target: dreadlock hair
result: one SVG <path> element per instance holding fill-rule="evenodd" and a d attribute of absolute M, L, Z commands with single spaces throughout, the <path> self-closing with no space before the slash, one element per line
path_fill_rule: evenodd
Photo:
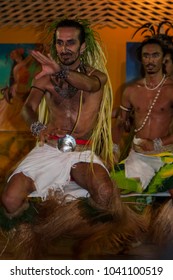
<path fill-rule="evenodd" d="M 173 36 L 168 33 L 173 29 L 173 25 L 171 22 L 167 21 L 163 21 L 158 24 L 148 23 L 146 23 L 144 24 L 137 29 L 133 35 L 132 38 L 134 38 L 136 34 L 140 31 L 141 31 L 141 35 L 143 35 L 145 39 L 153 38 L 157 38 L 162 41 L 167 47 L 173 46 Z"/>

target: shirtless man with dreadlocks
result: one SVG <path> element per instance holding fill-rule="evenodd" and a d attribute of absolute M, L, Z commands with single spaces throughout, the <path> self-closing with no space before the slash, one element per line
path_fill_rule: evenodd
<path fill-rule="evenodd" d="M 52 50 L 52 56 L 46 56 L 36 51 L 32 51 L 32 56 L 42 64 L 42 70 L 35 79 L 31 88 L 30 94 L 23 108 L 23 115 L 33 134 L 38 138 L 40 145 L 36 146 L 24 160 L 20 164 L 9 179 L 7 186 L 2 195 L 2 202 L 8 215 L 12 217 L 19 215 L 27 206 L 26 200 L 29 195 L 35 194 L 42 198 L 46 198 L 48 194 L 49 189 L 60 189 L 65 192 L 64 187 L 68 185 L 71 177 L 83 189 L 85 189 L 84 196 L 89 193 L 94 204 L 99 208 L 107 209 L 109 206 L 113 197 L 113 192 L 117 189 L 112 182 L 108 171 L 100 157 L 101 155 L 101 146 L 104 150 L 104 141 L 107 141 L 106 147 L 110 146 L 110 150 L 105 150 L 105 154 L 102 159 L 106 162 L 109 158 L 109 153 L 111 153 L 111 132 L 109 133 L 111 114 L 112 99 L 110 92 L 104 93 L 104 89 L 107 82 L 107 75 L 101 71 L 81 62 L 81 58 L 84 53 L 89 51 L 86 42 L 86 35 L 83 25 L 74 20 L 62 20 L 57 24 L 53 39 Z M 49 118 L 46 125 L 40 122 L 37 114 L 39 106 L 43 98 L 45 98 L 49 113 Z M 99 110 L 105 108 L 107 105 L 107 117 L 99 115 Z M 104 100 L 105 94 L 110 94 L 109 98 L 109 104 L 105 105 Z M 118 193 L 114 199 L 114 203 L 119 202 L 120 200 Z M 98 137 L 96 129 L 98 122 L 100 124 Z M 105 125 L 108 133 L 105 136 L 103 130 Z M 120 211 L 120 203 L 117 203 L 117 207 Z M 76 197 L 80 196 L 80 192 L 75 194 Z M 109 121 L 103 125 L 102 121 Z M 98 142 L 95 139 L 95 131 Z M 71 194 L 69 189 L 66 193 Z M 53 55 L 57 56 L 53 60 Z"/>

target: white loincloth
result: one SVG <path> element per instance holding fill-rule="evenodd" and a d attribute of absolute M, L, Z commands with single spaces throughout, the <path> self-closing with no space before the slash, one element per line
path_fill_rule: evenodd
<path fill-rule="evenodd" d="M 8 182 L 14 174 L 22 172 L 26 176 L 31 178 L 34 182 L 36 190 L 28 196 L 33 197 L 41 197 L 43 200 L 47 197 L 49 190 L 59 190 L 65 195 L 69 194 L 73 197 L 85 197 L 88 195 L 88 191 L 82 188 L 73 181 L 72 182 L 70 176 L 71 168 L 75 168 L 75 164 L 79 162 L 91 162 L 91 152 L 90 150 L 79 152 L 62 152 L 57 148 L 52 147 L 46 144 L 42 146 L 38 146 L 33 149 L 19 165 L 9 178 Z M 93 158 L 93 162 L 103 166 L 107 170 L 100 159 L 100 158 L 95 155 Z"/>
<path fill-rule="evenodd" d="M 145 190 L 151 180 L 155 174 L 164 164 L 159 156 L 151 156 L 138 153 L 133 150 L 131 150 L 128 157 L 126 158 L 125 163 L 125 176 L 128 178 L 138 178 L 140 181 L 142 185 L 143 190 Z"/>

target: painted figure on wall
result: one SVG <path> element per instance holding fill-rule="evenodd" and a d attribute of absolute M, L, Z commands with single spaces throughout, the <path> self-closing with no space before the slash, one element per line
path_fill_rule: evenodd
<path fill-rule="evenodd" d="M 1 89 L 1 93 L 3 98 L 0 101 L 0 131 L 28 131 L 26 124 L 21 115 L 21 109 L 29 93 L 30 88 L 32 81 L 34 77 L 40 70 L 40 66 L 31 55 L 24 56 L 24 48 L 18 48 L 10 51 L 10 58 L 14 61 L 11 69 L 11 73 L 9 79 L 9 85 Z"/>
<path fill-rule="evenodd" d="M 30 132 L 21 114 L 21 109 L 29 94 L 30 89 L 34 76 L 39 72 L 41 68 L 39 63 L 32 57 L 26 49 L 26 45 L 22 45 L 16 48 L 13 45 L 8 47 L 5 53 L 5 46 L 0 46 L 4 52 L 4 57 L 3 58 L 1 54 L 1 76 L 0 85 L 1 89 L 0 110 L 0 130 L 1 134 L 0 147 L 0 180 L 3 181 L 5 176 L 10 170 L 12 166 L 24 156 L 28 153 L 35 143 L 35 141 Z M 38 50 L 43 51 L 43 44 L 39 44 L 35 45 L 31 45 L 27 46 L 30 49 L 34 49 Z M 4 61 L 4 69 L 3 68 L 3 63 Z M 10 56 L 10 60 L 8 59 Z M 5 63 L 4 58 L 5 56 Z"/>

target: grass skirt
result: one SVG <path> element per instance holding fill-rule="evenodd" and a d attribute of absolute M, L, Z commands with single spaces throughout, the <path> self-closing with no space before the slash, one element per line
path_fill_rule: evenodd
<path fill-rule="evenodd" d="M 107 209 L 100 209 L 88 198 L 77 199 L 70 202 L 66 202 L 65 198 L 56 193 L 51 193 L 46 201 L 42 201 L 32 202 L 29 209 L 17 220 L 17 218 L 5 222 L 6 226 L 2 229 L 1 223 L 1 241 L 4 245 L 1 244 L 1 258 L 7 249 L 11 251 L 12 259 L 47 259 L 47 253 L 50 247 L 57 243 L 55 241 L 65 238 L 68 240 L 73 240 L 72 254 L 71 259 L 94 259 L 117 258 L 117 256 L 129 251 L 137 244 L 141 244 L 152 243 L 157 245 L 162 250 L 172 242 L 173 228 L 173 224 L 172 220 L 173 212 L 172 200 L 168 199 L 161 203 L 154 203 L 143 208 L 143 211 L 137 211 L 132 203 L 122 202 L 117 195 L 116 190 Z M 8 222 L 10 226 L 7 227 Z"/>
<path fill-rule="evenodd" d="M 88 198 L 77 199 L 70 202 L 66 202 L 65 198 L 56 193 L 51 193 L 46 201 L 41 201 L 33 204 L 32 211 L 35 213 L 31 213 L 33 217 L 32 221 L 22 218 L 6 231 L 7 239 L 12 241 L 13 253 L 16 259 L 42 259 L 46 252 L 47 248 L 56 240 L 60 238 L 69 238 L 77 241 L 75 248 L 75 258 L 81 259 L 98 258 L 98 256 L 102 257 L 109 254 L 118 254 L 126 248 L 131 246 L 132 243 L 142 241 L 145 235 L 146 229 L 146 222 L 142 215 L 138 214 L 125 204 L 122 203 L 116 190 L 107 209 L 100 209 Z M 26 212 L 30 212 L 31 210 L 26 210 Z"/>

